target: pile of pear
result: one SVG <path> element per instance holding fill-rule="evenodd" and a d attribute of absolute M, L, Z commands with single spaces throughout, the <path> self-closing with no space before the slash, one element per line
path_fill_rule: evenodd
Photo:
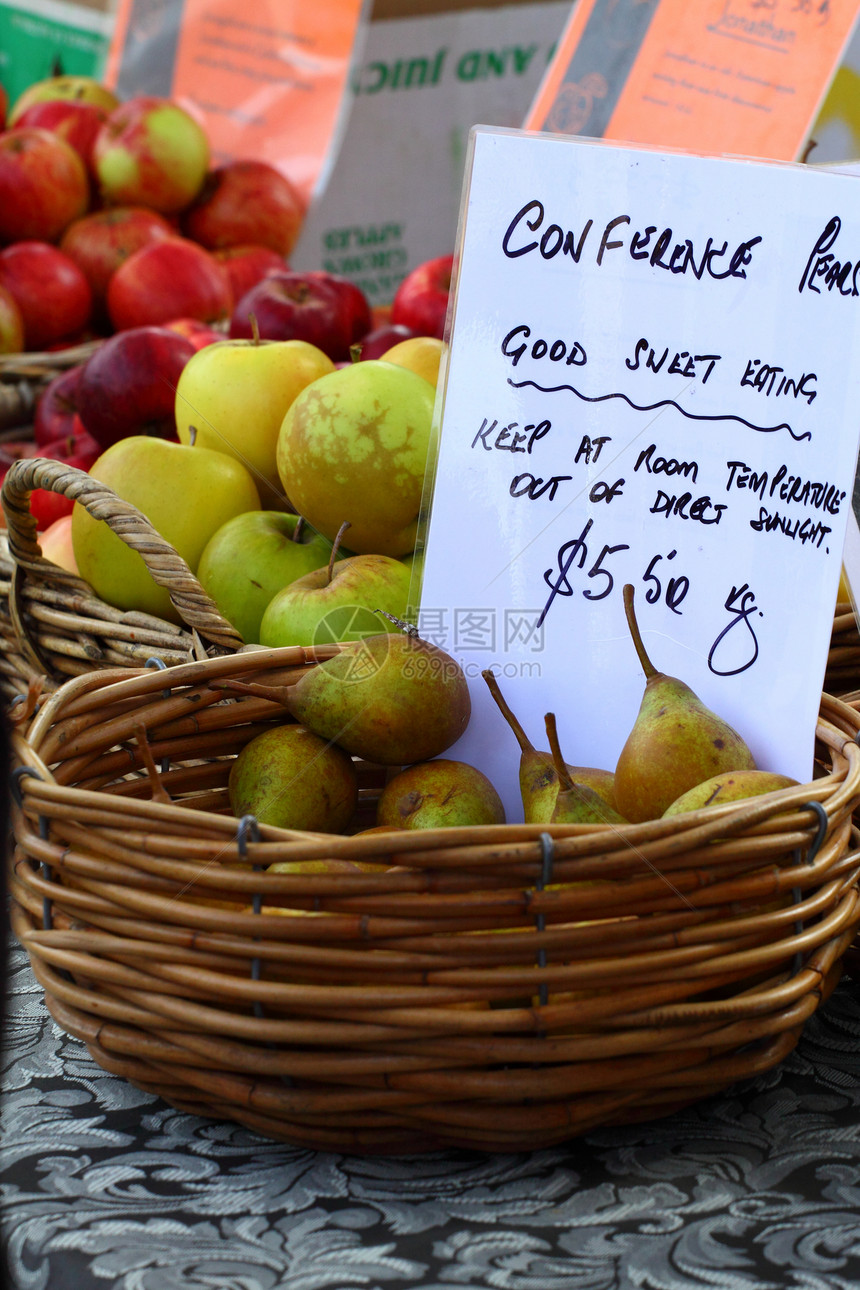
<path fill-rule="evenodd" d="M 559 746 L 554 713 L 545 716 L 550 751 L 537 750 L 505 700 L 495 677 L 489 670 L 482 673 L 496 703 L 515 736 L 520 747 L 519 784 L 526 823 L 600 824 L 621 825 L 672 816 L 795 786 L 796 779 L 759 768 L 745 740 L 729 723 L 707 707 L 684 681 L 656 670 L 645 648 L 634 611 L 634 588 L 628 584 L 623 591 L 625 614 L 633 643 L 646 679 L 639 712 L 620 753 L 614 771 L 565 763 Z"/>
<path fill-rule="evenodd" d="M 470 690 L 462 668 L 451 655 L 406 628 L 382 632 L 353 642 L 285 687 L 233 681 L 219 683 L 228 689 L 273 699 L 285 709 L 285 720 L 251 739 L 235 758 L 229 774 L 228 793 L 232 813 L 285 829 L 342 834 L 382 830 L 505 824 L 505 805 L 485 773 L 465 762 L 441 756 L 464 735 L 471 717 Z M 549 751 L 536 749 L 505 699 L 495 675 L 487 669 L 482 675 L 519 748 L 519 785 L 526 824 L 599 824 L 617 826 L 675 815 L 794 786 L 798 781 L 757 767 L 747 743 L 731 725 L 705 705 L 684 681 L 656 670 L 645 649 L 634 611 L 632 586 L 624 587 L 624 613 L 646 679 L 640 709 L 612 771 L 566 763 L 559 742 L 555 713 L 545 714 Z M 369 825 L 360 809 L 359 764 L 382 768 L 384 778 Z"/>
<path fill-rule="evenodd" d="M 505 823 L 502 799 L 487 776 L 467 763 L 440 756 L 464 734 L 471 716 L 470 690 L 462 667 L 445 651 L 406 630 L 374 634 L 350 644 L 333 657 L 310 668 L 293 684 L 278 687 L 235 681 L 221 682 L 222 688 L 276 700 L 285 710 L 285 721 L 253 737 L 237 755 L 230 769 L 228 788 L 230 810 L 239 818 L 251 814 L 261 823 L 288 829 L 340 834 L 364 831 L 366 812 L 360 811 L 359 764 L 382 769 L 384 782 L 368 827 L 376 829 L 411 829 Z"/>

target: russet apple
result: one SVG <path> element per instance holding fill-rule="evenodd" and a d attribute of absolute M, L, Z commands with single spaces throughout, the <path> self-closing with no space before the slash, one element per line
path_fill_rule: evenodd
<path fill-rule="evenodd" d="M 175 235 L 175 231 L 166 218 L 155 211 L 142 207 L 115 207 L 89 212 L 67 226 L 59 241 L 59 248 L 76 262 L 89 281 L 93 296 L 95 317 L 107 319 L 106 297 L 108 282 L 116 269 L 133 253 L 153 240 Z"/>
<path fill-rule="evenodd" d="M 277 465 L 282 484 L 297 511 L 332 541 L 345 519 L 351 522 L 347 540 L 353 552 L 402 556 L 414 549 L 431 437 L 435 391 L 428 381 L 406 368 L 379 360 L 369 360 L 349 365 L 315 381 L 299 394 L 286 414 L 278 437 Z"/>
<path fill-rule="evenodd" d="M 245 512 L 230 519 L 213 534 L 201 555 L 197 572 L 198 580 L 215 602 L 223 616 L 236 628 L 246 643 L 260 643 L 260 625 L 263 614 L 273 597 L 292 582 L 315 569 L 328 566 L 332 544 L 293 514 L 282 511 L 260 510 Z"/>
<path fill-rule="evenodd" d="M 177 435 L 174 408 L 176 387 L 185 366 L 197 351 L 188 337 L 166 327 L 141 327 L 118 332 L 104 341 L 84 363 L 74 393 L 77 410 L 86 427 L 104 449 L 130 435 L 151 435 L 167 438 Z"/>
<path fill-rule="evenodd" d="M 389 614 L 403 621 L 407 614 L 411 575 L 406 565 L 391 557 L 375 554 L 349 556 L 330 568 L 323 566 L 296 579 L 274 595 L 262 616 L 260 627 L 260 643 L 266 646 L 316 645 L 357 640 L 387 630 L 392 632 L 402 630 L 383 615 Z"/>
<path fill-rule="evenodd" d="M 74 261 L 52 244 L 36 240 L 20 240 L 0 250 L 0 282 L 15 298 L 24 322 L 25 348 L 30 351 L 39 350 L 76 336 L 88 325 L 92 314 L 92 294 L 87 280 Z"/>
<path fill-rule="evenodd" d="M 185 234 L 211 250 L 241 245 L 254 244 L 268 247 L 283 257 L 288 257 L 296 243 L 305 214 L 305 204 L 301 195 L 286 175 L 270 164 L 260 159 L 240 158 L 229 161 L 210 170 L 194 200 L 182 214 L 182 227 Z"/>
<path fill-rule="evenodd" d="M 138 95 L 122 102 L 112 111 L 96 136 L 92 157 L 100 194 L 105 205 L 143 205 L 164 213 L 177 213 L 187 206 L 201 190 L 208 168 L 210 156 L 208 138 L 201 124 L 177 102 L 168 98 L 151 95 Z"/>
<path fill-rule="evenodd" d="M 401 323 L 411 328 L 419 334 L 443 338 L 454 263 L 454 255 L 443 255 L 424 262 L 408 273 L 398 287 L 391 305 L 390 319 L 392 323 Z"/>
<path fill-rule="evenodd" d="M 232 454 L 248 467 L 258 484 L 263 504 L 267 509 L 288 509 L 288 502 L 281 485 L 276 458 L 279 432 L 286 412 L 300 392 L 319 377 L 335 370 L 332 362 L 319 348 L 300 340 L 277 341 L 230 339 L 203 348 L 191 358 L 179 377 L 176 388 L 175 416 L 178 438 L 188 444 L 194 428 L 198 445 Z"/>
<path fill-rule="evenodd" d="M 110 114 L 121 102 L 116 93 L 91 76 L 76 74 L 66 74 L 44 78 L 29 85 L 16 99 L 8 114 L 7 126 L 13 126 L 28 108 L 37 102 L 50 101 L 61 99 L 94 104 Z"/>
<path fill-rule="evenodd" d="M 35 127 L 12 128 L 0 134 L 0 243 L 12 243 L 20 240 L 55 241 L 69 224 L 87 211 L 90 200 L 90 186 L 86 168 L 80 156 L 71 145 L 51 131 Z"/>
<path fill-rule="evenodd" d="M 194 573 L 210 536 L 230 518 L 244 511 L 259 509 L 259 497 L 253 479 L 242 464 L 226 454 L 148 436 L 132 435 L 109 447 L 90 468 L 90 475 L 112 489 L 120 497 L 139 509 Z M 155 582 L 141 555 L 127 546 L 108 524 L 91 516 L 80 503 L 75 503 L 73 514 L 74 553 L 81 575 L 104 601 L 121 609 L 142 611 L 173 621 L 180 621 L 166 590 Z"/>
<path fill-rule="evenodd" d="M 210 252 L 185 237 L 173 236 L 150 241 L 133 253 L 117 268 L 108 282 L 106 300 L 108 316 L 115 329 L 162 324 L 175 318 L 186 317 L 211 324 L 226 320 L 233 302 L 228 275 Z"/>

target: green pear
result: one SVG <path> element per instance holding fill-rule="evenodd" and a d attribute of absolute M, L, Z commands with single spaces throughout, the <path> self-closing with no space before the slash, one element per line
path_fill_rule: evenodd
<path fill-rule="evenodd" d="M 528 737 L 519 721 L 505 700 L 495 675 L 488 668 L 481 673 L 496 703 L 515 736 L 520 747 L 519 783 L 525 823 L 546 823 L 551 821 L 558 794 L 558 780 L 551 753 L 537 750 Z M 566 765 L 571 779 L 597 793 L 610 807 L 614 808 L 614 773 L 597 768 Z"/>
<path fill-rule="evenodd" d="M 505 824 L 505 810 L 499 794 L 487 776 L 474 766 L 458 760 L 438 758 L 411 765 L 388 781 L 380 796 L 377 809 L 377 825 L 415 829 L 469 825 Z"/>
<path fill-rule="evenodd" d="M 230 770 L 228 790 L 231 809 L 236 816 L 254 815 L 260 823 L 284 828 L 329 833 L 342 833 L 349 825 L 357 805 L 357 775 L 352 760 L 344 751 L 297 724 L 286 724 L 265 731 L 252 739 L 237 755 Z"/>
<path fill-rule="evenodd" d="M 615 772 L 616 807 L 630 820 L 636 822 L 659 818 L 674 801 L 689 789 L 722 772 L 755 769 L 755 760 L 740 734 L 702 702 L 690 687 L 680 680 L 657 671 L 646 653 L 634 612 L 632 585 L 624 586 L 624 606 L 631 635 L 646 678 L 646 683 L 638 715 L 619 756 Z"/>
<path fill-rule="evenodd" d="M 713 776 L 683 793 L 664 812 L 664 818 L 724 803 L 748 798 L 798 785 L 798 781 L 787 776 L 759 769 L 750 769 Z"/>
<path fill-rule="evenodd" d="M 554 713 L 546 713 L 545 722 L 552 753 L 554 767 L 558 781 L 558 791 L 551 817 L 550 823 L 613 823 L 624 824 L 628 821 L 596 791 L 588 785 L 573 780 L 561 752 L 557 731 L 556 719 Z"/>

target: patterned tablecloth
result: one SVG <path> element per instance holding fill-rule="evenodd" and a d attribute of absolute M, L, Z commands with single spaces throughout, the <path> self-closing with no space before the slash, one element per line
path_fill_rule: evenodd
<path fill-rule="evenodd" d="M 512 1290 L 603 1290 L 627 1286 L 651 1290 L 827 1290 L 860 1285 L 860 981 L 846 976 L 829 1002 L 809 1021 L 799 1047 L 776 1070 L 684 1112 L 649 1125 L 601 1130 L 560 1148 L 496 1157 L 462 1151 L 404 1158 L 359 1158 L 284 1147 L 238 1127 L 188 1116 L 100 1070 L 82 1046 L 54 1026 L 21 950 L 12 953 L 3 1067 L 1 1211 L 15 1290 L 442 1290 L 456 1285 Z"/>

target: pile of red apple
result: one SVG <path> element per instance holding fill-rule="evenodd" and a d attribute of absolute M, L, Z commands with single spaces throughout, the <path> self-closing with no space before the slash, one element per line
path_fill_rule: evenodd
<path fill-rule="evenodd" d="M 295 339 L 313 344 L 337 365 L 357 358 L 378 358 L 399 340 L 414 336 L 443 336 L 452 257 L 428 261 L 405 280 L 389 310 L 373 310 L 361 290 L 347 279 L 321 271 L 295 272 L 288 263 L 306 212 L 301 197 L 285 173 L 262 161 L 246 157 L 214 165 L 206 132 L 191 111 L 172 99 L 141 95 L 122 101 L 97 79 L 61 75 L 33 84 L 8 108 L 0 85 L 0 355 L 62 350 L 92 340 L 98 346 L 92 357 L 55 377 L 39 396 L 32 433 L 0 445 L 0 479 L 12 460 L 23 455 L 53 457 L 87 470 L 105 448 L 128 434 L 175 438 L 174 395 L 180 371 L 199 348 L 228 338 Z M 39 490 L 30 505 L 42 530 L 71 509 L 67 499 Z"/>

